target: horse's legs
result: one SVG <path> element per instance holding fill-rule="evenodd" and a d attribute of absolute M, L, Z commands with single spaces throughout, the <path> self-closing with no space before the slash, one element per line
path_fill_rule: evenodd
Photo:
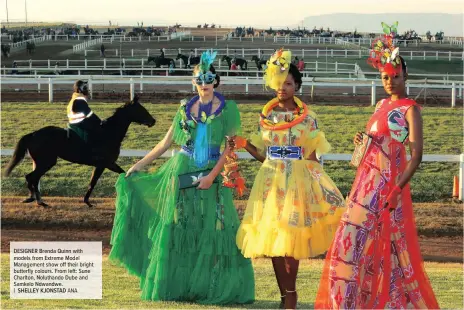
<path fill-rule="evenodd" d="M 105 168 L 109 169 L 109 170 L 119 174 L 125 172 L 117 163 L 113 162 L 113 163 L 106 164 L 105 167 Z"/>
<path fill-rule="evenodd" d="M 29 198 L 26 199 L 21 202 L 25 203 L 29 203 L 35 201 L 36 199 L 32 183 L 29 179 L 27 175 L 26 178 L 27 182 L 27 186 L 29 190 L 30 194 Z M 36 164 L 34 160 L 32 160 L 33 164 L 32 166 L 32 170 L 33 172 L 36 168 Z M 39 192 L 40 190 L 40 182 L 38 186 L 39 188 Z"/>
<path fill-rule="evenodd" d="M 95 167 L 92 173 L 91 180 L 87 191 L 84 198 L 84 203 L 86 203 L 88 207 L 93 207 L 93 206 L 89 201 L 90 196 L 94 188 L 103 172 L 105 168 L 100 166 L 99 167 Z"/>
<path fill-rule="evenodd" d="M 27 175 L 26 174 L 26 178 L 28 182 L 28 187 L 31 186 L 35 197 L 37 201 L 37 205 L 45 207 L 49 207 L 48 206 L 47 204 L 43 202 L 40 192 L 39 187 L 40 178 L 49 170 L 56 164 L 56 158 L 53 159 L 55 160 L 50 160 L 46 162 L 37 162 L 36 160 L 36 167 L 34 171 Z"/>

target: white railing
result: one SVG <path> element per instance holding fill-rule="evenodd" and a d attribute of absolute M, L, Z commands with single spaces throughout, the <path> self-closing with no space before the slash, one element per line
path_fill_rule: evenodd
<path fill-rule="evenodd" d="M 15 49 L 26 48 L 28 42 L 29 43 L 40 43 L 46 41 L 51 40 L 51 36 L 46 35 L 41 37 L 33 38 L 26 40 L 14 43 L 10 43 L 11 49 Z"/>
<path fill-rule="evenodd" d="M 29 75 L 36 75 L 41 72 L 47 71 L 54 68 L 53 64 L 60 63 L 60 70 L 75 70 L 80 71 L 92 69 L 106 71 L 118 71 L 131 69 L 145 72 L 153 70 L 154 63 L 147 64 L 148 58 L 130 59 L 124 58 L 120 59 L 102 58 L 104 59 L 88 60 L 90 59 L 78 60 L 17 60 L 18 68 L 1 68 L 3 75 L 7 75 L 7 71 L 13 70 L 20 71 L 30 71 Z M 351 74 L 355 75 L 359 67 L 356 63 L 328 62 L 314 61 L 316 62 L 305 62 L 305 69 L 304 74 L 309 75 L 312 73 Z M 216 69 L 228 68 L 228 64 L 219 57 L 214 62 Z M 253 74 L 258 73 L 250 68 L 256 68 L 255 63 L 250 61 L 248 64 L 248 70 L 244 71 L 236 71 L 236 73 L 249 73 Z M 175 57 L 171 58 L 176 61 L 176 68 L 183 68 L 184 66 L 182 59 L 175 60 Z M 105 54 L 109 51 L 106 49 Z M 181 69 L 176 69 L 177 71 Z"/>
<path fill-rule="evenodd" d="M 287 44 L 335 44 L 336 39 L 342 40 L 359 45 L 371 45 L 375 38 L 366 37 L 358 38 L 329 37 L 313 36 L 298 37 L 292 36 L 266 36 L 234 37 L 224 35 L 222 39 L 227 41 L 254 42 L 269 42 Z M 463 38 L 455 37 L 446 37 L 442 40 L 436 41 L 433 35 L 431 42 L 443 44 L 447 43 L 451 45 L 463 45 Z M 408 42 L 418 47 L 421 42 L 428 43 L 426 36 L 419 36 L 421 40 L 416 39 Z M 405 40 L 396 40 L 397 43 L 402 44 Z"/>
<path fill-rule="evenodd" d="M 86 77 L 82 76 L 78 76 L 37 78 L 16 78 L 10 77 L 2 77 L 2 85 L 37 85 L 37 89 L 40 90 L 40 85 L 48 85 L 49 103 L 53 102 L 53 93 L 54 85 L 72 85 L 76 78 L 87 78 L 90 92 L 92 94 L 92 85 L 96 84 L 105 85 L 125 85 L 129 84 L 130 96 L 133 97 L 135 92 L 135 85 L 139 85 L 139 91 L 143 93 L 143 87 L 146 83 L 151 86 L 156 85 L 164 86 L 171 85 L 185 87 L 184 91 L 194 91 L 194 86 L 189 76 L 149 77 L 123 77 L 119 78 L 111 77 L 90 76 Z M 377 88 L 382 86 L 381 82 L 377 80 L 365 81 L 355 80 L 351 81 L 343 80 L 329 80 L 309 78 L 303 78 L 303 84 L 299 91 L 301 95 L 304 90 L 312 92 L 315 87 L 337 88 L 343 94 L 347 94 L 346 89 L 353 89 L 352 94 L 356 95 L 358 87 L 370 88 L 370 97 L 371 105 L 374 106 L 377 101 Z M 406 86 L 408 95 L 411 88 L 446 90 L 450 91 L 451 103 L 451 107 L 455 107 L 457 98 L 462 99 L 463 87 L 462 82 L 452 82 L 451 85 L 444 85 L 441 80 L 435 81 L 424 80 L 426 81 L 408 81 Z M 249 86 L 258 86 L 262 87 L 262 80 L 259 78 L 246 77 L 221 77 L 221 85 L 235 85 L 244 86 L 244 93 L 250 93 Z M 431 84 L 433 81 L 440 84 Z M 5 92 L 4 86 L 1 92 Z"/>
<path fill-rule="evenodd" d="M 82 43 L 74 45 L 73 48 L 73 53 L 80 52 L 78 51 L 84 50 L 88 47 L 103 43 L 103 39 L 101 38 L 96 38 L 98 39 L 90 40 L 86 41 Z"/>
<path fill-rule="evenodd" d="M 67 70 L 77 71 L 78 75 L 86 71 L 99 71 L 107 74 L 113 72 L 118 72 L 122 75 L 124 70 L 140 71 L 143 76 L 147 75 L 150 76 L 159 71 L 166 73 L 167 69 L 154 68 L 154 63 L 147 64 L 147 58 L 132 59 L 121 58 L 123 59 L 101 58 L 103 59 L 85 60 L 72 60 L 68 59 L 64 60 L 16 60 L 19 68 L 10 68 L 4 67 L 0 69 L 3 77 L 15 71 L 22 72 L 21 76 L 33 76 L 44 75 L 55 69 L 62 71 Z M 338 75 L 337 79 L 341 79 L 345 77 L 351 80 L 351 78 L 366 79 L 367 75 L 375 78 L 380 74 L 376 71 L 368 72 L 363 72 L 356 63 L 328 62 L 317 61 L 313 62 L 305 62 L 305 70 L 301 73 L 305 76 L 328 74 L 334 74 Z M 422 74 L 409 73 L 408 76 L 412 78 L 417 77 L 422 79 L 426 78 L 432 80 L 441 79 L 446 83 L 459 82 L 464 80 L 463 74 L 450 74 L 420 73 Z M 262 76 L 262 72 L 256 71 L 254 62 L 249 62 L 248 66 L 249 70 L 229 72 L 244 75 L 251 75 Z M 220 72 L 224 72 L 229 74 L 228 70 L 224 70 L 228 65 L 219 58 L 215 63 L 216 69 Z M 180 58 L 176 63 L 175 72 L 190 71 L 193 69 L 183 69 L 183 64 Z M 54 66 L 56 63 L 60 64 L 59 69 Z"/>
<path fill-rule="evenodd" d="M 464 186 L 463 182 L 464 176 L 464 154 L 456 155 L 445 155 L 427 154 L 422 156 L 422 162 L 459 162 L 459 195 L 458 199 L 462 200 L 464 196 Z M 353 154 L 325 154 L 320 159 L 321 164 L 323 165 L 325 161 L 350 161 Z M 126 150 L 121 150 L 119 157 L 143 157 L 149 153 L 149 150 L 135 150 L 130 149 Z M 168 150 L 159 157 L 168 158 L 172 157 L 180 151 L 174 149 L 172 150 Z M 238 158 L 241 159 L 255 159 L 247 152 L 237 152 Z M 0 149 L 0 156 L 12 156 L 14 151 L 15 150 L 9 149 Z"/>

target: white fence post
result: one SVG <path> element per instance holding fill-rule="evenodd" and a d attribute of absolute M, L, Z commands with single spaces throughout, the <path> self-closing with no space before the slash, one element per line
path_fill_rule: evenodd
<path fill-rule="evenodd" d="M 451 106 L 454 108 L 456 104 L 456 86 L 455 82 L 452 83 L 451 96 Z"/>
<path fill-rule="evenodd" d="M 131 49 L 131 54 L 132 58 L 134 55 L 134 51 L 135 50 Z M 132 100 L 132 99 L 131 98 L 131 100 Z"/>
<path fill-rule="evenodd" d="M 106 58 L 104 58 L 103 61 L 103 66 L 105 70 L 106 68 Z"/>
<path fill-rule="evenodd" d="M 132 101 L 134 97 L 134 83 L 133 78 L 130 78 L 130 100 Z"/>
<path fill-rule="evenodd" d="M 248 80 L 248 76 L 246 76 L 246 84 L 245 89 L 247 94 L 248 94 L 249 88 Z"/>
<path fill-rule="evenodd" d="M 464 154 L 461 154 L 460 156 L 460 160 L 459 179 L 459 195 L 458 199 L 461 201 L 463 200 L 464 192 Z"/>
<path fill-rule="evenodd" d="M 66 62 L 66 68 L 69 69 L 69 59 L 67 59 Z"/>
<path fill-rule="evenodd" d="M 48 80 L 49 88 L 49 103 L 52 103 L 53 101 L 53 81 L 50 77 Z"/>
<path fill-rule="evenodd" d="M 371 106 L 375 106 L 376 102 L 376 82 L 374 81 L 370 82 L 372 83 L 371 90 Z"/>

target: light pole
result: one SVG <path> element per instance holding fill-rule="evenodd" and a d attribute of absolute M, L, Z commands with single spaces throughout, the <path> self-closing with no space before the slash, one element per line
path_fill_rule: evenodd
<path fill-rule="evenodd" d="M 8 0 L 6 0 L 6 9 L 7 21 L 7 25 L 9 25 L 9 21 L 8 10 Z"/>
<path fill-rule="evenodd" d="M 27 26 L 27 0 L 25 0 L 25 16 L 26 28 Z"/>

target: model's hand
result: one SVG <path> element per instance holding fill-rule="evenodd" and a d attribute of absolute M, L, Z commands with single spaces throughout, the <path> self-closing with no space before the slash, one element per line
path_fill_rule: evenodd
<path fill-rule="evenodd" d="M 398 197 L 401 193 L 401 189 L 399 186 L 395 186 L 387 197 L 386 202 L 385 208 L 388 208 L 390 212 L 394 211 L 396 208 L 398 204 Z"/>
<path fill-rule="evenodd" d="M 208 175 L 206 176 L 201 178 L 193 183 L 194 184 L 198 183 L 197 189 L 206 190 L 210 188 L 213 183 L 214 179 Z"/>
<path fill-rule="evenodd" d="M 245 148 L 247 144 L 247 140 L 244 138 L 239 136 L 235 136 L 231 137 L 226 136 L 228 145 L 231 149 L 238 149 Z"/>
<path fill-rule="evenodd" d="M 137 163 L 131 167 L 126 173 L 125 177 L 129 177 L 132 174 L 141 170 L 142 170 L 143 166 L 138 163 Z"/>

